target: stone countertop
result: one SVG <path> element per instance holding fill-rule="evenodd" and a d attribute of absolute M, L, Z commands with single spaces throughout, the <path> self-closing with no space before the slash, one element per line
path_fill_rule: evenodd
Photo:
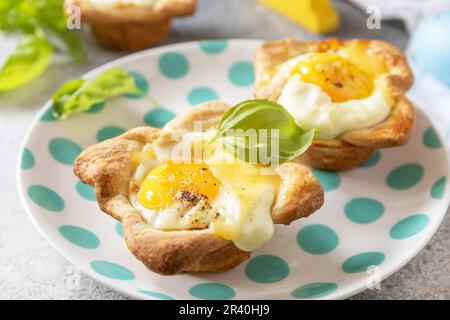
<path fill-rule="evenodd" d="M 81 67 L 62 66 L 53 67 L 38 81 L 12 93 L 0 94 L 0 157 L 2 166 L 0 176 L 0 299 L 127 299 L 127 297 L 95 281 L 84 274 L 80 274 L 80 285 L 74 289 L 68 282 L 68 276 L 73 274 L 74 268 L 48 244 L 36 230 L 27 216 L 18 196 L 15 179 L 15 170 L 20 144 L 27 128 L 39 110 L 59 85 L 67 79 L 79 76 L 95 67 L 121 56 L 117 53 L 101 51 L 88 33 L 84 32 L 82 36 L 87 50 L 87 56 Z M 307 39 L 317 38 L 254 0 L 199 0 L 199 8 L 194 16 L 176 21 L 170 34 L 163 44 L 202 39 L 221 38 L 242 38 L 273 39 L 289 37 Z M 413 261 L 383 282 L 380 290 L 368 290 L 353 297 L 352 299 L 450 299 L 450 249 L 446 241 L 450 236 L 450 217 L 448 214 L 435 236 Z M 404 49 L 408 39 L 400 24 L 388 23 L 383 22 L 381 30 L 370 31 L 366 27 L 366 14 L 342 1 L 335 1 L 343 16 L 341 28 L 332 35 L 347 38 L 378 38 L 392 42 Z"/>

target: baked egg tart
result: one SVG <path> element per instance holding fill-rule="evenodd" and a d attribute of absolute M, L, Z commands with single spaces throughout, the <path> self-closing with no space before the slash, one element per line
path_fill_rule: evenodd
<path fill-rule="evenodd" d="M 124 238 L 129 249 L 146 267 L 155 272 L 168 275 L 183 272 L 220 272 L 231 268 L 248 259 L 251 253 L 267 244 L 274 235 L 274 224 L 289 224 L 297 219 L 309 216 L 322 206 L 324 199 L 324 191 L 318 180 L 306 166 L 295 162 L 285 162 L 272 168 L 239 160 L 219 146 L 209 142 L 223 116 L 230 107 L 223 102 L 209 102 L 193 108 L 175 118 L 162 129 L 143 127 L 133 129 L 120 136 L 92 146 L 83 151 L 74 163 L 74 173 L 85 183 L 94 186 L 100 209 L 123 223 Z M 201 150 L 202 157 L 187 161 L 185 150 L 191 157 L 195 150 Z M 201 131 L 195 130 L 198 122 L 202 123 Z M 202 152 L 208 148 L 208 155 Z"/>
<path fill-rule="evenodd" d="M 65 6 L 66 10 L 70 15 L 72 6 L 80 7 L 81 21 L 89 24 L 93 33 L 100 44 L 104 47 L 116 50 L 125 51 L 134 51 L 150 47 L 164 38 L 169 32 L 172 18 L 177 17 L 192 15 L 196 8 L 196 0 L 65 0 Z"/>
<path fill-rule="evenodd" d="M 304 154 L 299 157 L 297 161 L 319 169 L 335 171 L 352 169 L 367 161 L 376 149 L 401 146 L 407 143 L 413 128 L 415 118 L 414 107 L 405 95 L 413 83 L 413 74 L 403 53 L 396 47 L 386 42 L 375 40 L 356 40 L 342 41 L 335 39 L 313 42 L 286 39 L 277 41 L 265 42 L 258 50 L 255 59 L 255 70 L 256 76 L 255 93 L 256 99 L 268 99 L 280 103 L 293 115 L 298 125 L 307 130 L 314 128 L 317 133 L 312 146 Z"/>

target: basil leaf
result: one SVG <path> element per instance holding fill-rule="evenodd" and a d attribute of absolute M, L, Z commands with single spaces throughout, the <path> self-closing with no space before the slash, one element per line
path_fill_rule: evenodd
<path fill-rule="evenodd" d="M 7 59 L 0 69 L 0 92 L 14 89 L 31 81 L 43 73 L 51 62 L 53 50 L 47 40 L 38 35 L 29 35 L 22 39 L 19 43 L 15 51 Z"/>
<path fill-rule="evenodd" d="M 218 126 L 218 132 L 217 136 L 223 144 L 228 152 L 232 153 L 240 159 L 249 162 L 256 162 L 264 165 L 276 161 L 280 163 L 292 160 L 296 158 L 307 150 L 314 139 L 315 131 L 311 130 L 307 132 L 297 125 L 291 114 L 281 105 L 275 102 L 264 100 L 250 100 L 241 103 L 235 106 L 226 112 Z M 257 136 L 250 137 L 252 132 Z M 277 135 L 272 137 L 273 133 Z"/>
<path fill-rule="evenodd" d="M 0 91 L 12 90 L 38 77 L 49 66 L 51 53 L 63 53 L 72 56 L 74 61 L 78 63 L 82 58 L 82 48 L 79 39 L 70 31 L 66 27 L 67 18 L 64 11 L 64 0 L 0 0 L 0 31 L 7 32 L 20 32 L 24 37 L 16 52 L 11 55 L 7 61 L 10 65 L 6 64 L 2 67 L 5 71 L 2 75 Z M 36 65 L 30 64 L 34 60 L 36 61 Z"/>
<path fill-rule="evenodd" d="M 292 160 L 298 157 L 302 154 L 307 151 L 307 150 L 311 145 L 316 135 L 315 129 L 313 129 L 306 132 L 303 131 L 304 133 L 294 138 L 294 144 L 297 144 L 298 148 L 289 150 L 289 149 L 284 150 L 280 150 L 280 158 L 282 161 L 279 162 L 284 162 Z"/>
<path fill-rule="evenodd" d="M 136 85 L 134 80 L 123 68 L 112 68 L 102 73 L 98 76 L 92 79 L 87 80 L 81 79 L 70 81 L 63 85 L 52 97 L 52 106 L 54 116 L 59 119 L 65 119 L 71 114 L 89 110 L 93 105 L 104 102 L 109 99 L 125 94 L 139 94 L 141 92 Z"/>
<path fill-rule="evenodd" d="M 52 107 L 54 115 L 63 114 L 64 112 L 64 106 L 71 96 L 73 94 L 79 89 L 80 89 L 82 85 L 86 83 L 87 80 L 81 79 L 78 79 L 67 82 L 61 86 L 58 90 L 52 97 L 53 104 Z"/>
<path fill-rule="evenodd" d="M 0 1 L 0 29 L 6 31 L 12 31 L 18 29 L 26 33 L 35 33 L 37 28 L 48 28 L 54 30 L 66 30 L 66 18 L 63 6 L 65 0 L 15 0 L 11 1 Z"/>

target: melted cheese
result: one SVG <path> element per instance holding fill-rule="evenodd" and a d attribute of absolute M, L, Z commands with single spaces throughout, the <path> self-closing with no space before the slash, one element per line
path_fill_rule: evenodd
<path fill-rule="evenodd" d="M 262 247 L 266 242 L 270 240 L 273 234 L 274 228 L 271 216 L 271 208 L 276 196 L 280 182 L 280 177 L 273 172 L 265 172 L 261 174 L 261 169 L 246 163 L 240 162 L 236 164 L 218 163 L 210 164 L 211 169 L 223 186 L 224 190 L 229 196 L 218 201 L 222 209 L 222 213 L 218 219 L 213 220 L 210 226 L 211 232 L 229 240 L 233 240 L 237 247 L 246 251 L 252 251 Z"/>

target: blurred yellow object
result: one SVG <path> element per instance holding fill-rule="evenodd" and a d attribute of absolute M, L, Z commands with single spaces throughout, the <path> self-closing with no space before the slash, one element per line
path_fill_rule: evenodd
<path fill-rule="evenodd" d="M 313 33 L 318 33 L 320 34 L 329 32 L 335 30 L 338 26 L 340 21 L 340 17 L 338 12 L 328 0 L 259 0 L 270 7 L 292 19 Z"/>

